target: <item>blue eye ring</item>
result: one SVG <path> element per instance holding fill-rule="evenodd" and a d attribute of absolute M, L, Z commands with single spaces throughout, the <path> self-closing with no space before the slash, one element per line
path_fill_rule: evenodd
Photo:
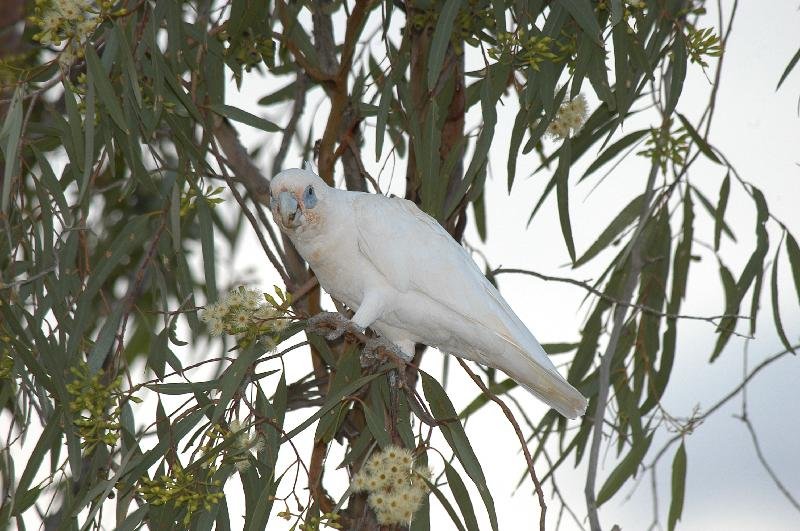
<path fill-rule="evenodd" d="M 303 196 L 303 202 L 306 208 L 313 208 L 317 202 L 317 198 L 315 194 L 313 186 L 309 185 L 305 190 Z"/>

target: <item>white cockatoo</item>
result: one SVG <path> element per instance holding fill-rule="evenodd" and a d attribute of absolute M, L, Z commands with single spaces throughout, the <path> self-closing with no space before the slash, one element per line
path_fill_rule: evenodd
<path fill-rule="evenodd" d="M 370 327 L 382 337 L 398 346 L 409 358 L 413 355 L 415 343 L 423 343 L 445 352 L 499 369 L 540 399 L 566 417 L 573 418 L 584 414 L 588 400 L 561 376 L 539 343 L 477 266 L 468 253 L 433 219 L 408 200 L 367 193 L 344 191 L 330 187 L 310 170 L 290 169 L 278 173 L 271 182 L 271 209 L 275 220 L 313 270 L 321 286 L 333 297 L 356 312 L 350 321 L 361 330 Z"/>

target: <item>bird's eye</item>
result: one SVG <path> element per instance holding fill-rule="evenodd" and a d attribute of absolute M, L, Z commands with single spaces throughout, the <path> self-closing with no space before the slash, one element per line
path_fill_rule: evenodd
<path fill-rule="evenodd" d="M 314 190 L 313 186 L 309 185 L 305 190 L 303 200 L 304 203 L 307 208 L 313 208 L 316 203 L 317 199 Z"/>

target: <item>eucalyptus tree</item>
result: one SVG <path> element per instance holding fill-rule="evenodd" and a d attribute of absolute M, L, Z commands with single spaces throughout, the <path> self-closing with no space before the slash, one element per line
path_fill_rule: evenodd
<path fill-rule="evenodd" d="M 723 55 L 737 3 L 721 22 L 709 21 L 699 0 L 316 1 L 8 0 L 2 4 L 2 179 L 0 213 L 0 394 L 8 440 L 2 452 L 3 523 L 45 521 L 45 528 L 84 528 L 114 521 L 119 529 L 180 527 L 228 529 L 243 510 L 247 529 L 260 529 L 282 517 L 300 529 L 430 528 L 430 507 L 440 504 L 458 529 L 477 529 L 479 518 L 499 527 L 491 488 L 461 422 L 490 401 L 499 404 L 521 440 L 526 487 L 537 491 L 540 528 L 552 527 L 565 509 L 579 524 L 601 529 L 602 506 L 639 472 L 653 473 L 660 459 L 671 459 L 672 489 L 665 522 L 672 530 L 682 514 L 688 456 L 683 440 L 717 406 L 688 418 L 674 418 L 661 405 L 676 357 L 676 337 L 684 319 L 702 319 L 718 340 L 708 359 L 712 364 L 735 334 L 752 335 L 763 289 L 770 293 L 772 316 L 786 350 L 769 361 L 794 351 L 779 317 L 777 272 L 786 255 L 800 295 L 800 253 L 795 238 L 773 214 L 758 187 L 739 174 L 709 137 Z M 514 195 L 519 155 L 538 154 L 544 193 L 531 199 L 531 220 L 554 195 L 563 243 L 574 268 L 600 263 L 601 275 L 591 283 L 524 270 L 487 268 L 487 276 L 527 274 L 584 288 L 589 308 L 578 342 L 545 345 L 568 362 L 567 379 L 590 399 L 586 416 L 570 423 L 552 411 L 536 419 L 505 404 L 515 382 L 463 365 L 479 386 L 471 405 L 457 412 L 439 380 L 419 369 L 423 346 L 409 365 L 385 355 L 365 359 L 359 347 L 370 338 L 356 333 L 331 342 L 305 324 L 322 306 L 314 275 L 268 217 L 269 178 L 286 166 L 312 160 L 328 185 L 341 175 L 347 189 L 382 193 L 373 168 L 399 175 L 400 190 L 460 241 L 471 222 L 483 239 L 487 234 L 485 190 L 490 150 L 507 147 L 506 185 Z M 693 260 L 738 244 L 725 216 L 732 187 L 749 195 L 756 213 L 756 247 L 740 272 L 718 265 L 726 302 L 716 317 L 681 314 Z M 585 220 L 569 195 L 589 177 L 627 156 L 644 157 L 650 168 L 634 182 L 640 191 L 584 251 L 575 247 L 572 226 Z M 239 285 L 221 249 L 235 249 L 246 232 L 257 236 L 263 258 L 283 284 L 265 295 Z M 681 113 L 681 96 L 689 69 L 704 69 L 712 81 L 704 114 L 694 122 Z M 566 507 L 555 483 L 560 467 L 571 461 L 586 466 L 585 507 Z M 702 157 L 718 166 L 719 198 L 708 198 L 692 183 L 693 165 Z M 259 129 L 275 142 L 267 158 L 248 151 L 239 137 L 239 123 Z M 240 103 L 238 87 L 264 79 L 259 109 Z M 700 215 L 714 220 L 713 246 L 698 247 L 694 224 Z M 333 493 L 322 484 L 325 475 L 345 477 L 351 487 Z M 304 431 L 313 430 L 313 443 L 305 455 L 293 440 Z M 306 377 L 288 382 L 283 368 L 305 363 Z M 619 456 L 611 471 L 598 466 L 604 447 Z M 401 468 L 391 485 L 379 477 L 389 465 Z M 576 160 L 595 156 L 581 176 L 573 171 Z M 516 108 L 514 122 L 504 123 L 499 107 Z M 494 141 L 501 127 L 512 132 L 506 147 Z M 346 448 L 341 463 L 327 458 L 337 444 Z M 655 434 L 674 433 L 664 445 L 653 444 Z M 624 123 L 648 124 L 631 132 Z"/>

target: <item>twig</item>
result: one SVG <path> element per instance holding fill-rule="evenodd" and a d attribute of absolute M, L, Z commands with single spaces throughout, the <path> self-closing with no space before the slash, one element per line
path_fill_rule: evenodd
<path fill-rule="evenodd" d="M 623 306 L 649 314 L 670 319 L 676 319 L 697 320 L 709 322 L 717 326 L 716 320 L 721 320 L 725 318 L 750 319 L 750 317 L 745 315 L 731 314 L 725 314 L 709 316 L 705 316 L 681 314 L 675 314 L 661 311 L 645 305 L 629 302 L 609 296 L 601 291 L 585 282 L 566 277 L 558 277 L 545 275 L 534 271 L 514 268 L 499 268 L 491 271 L 490 276 L 507 273 L 529 275 L 547 281 L 566 283 L 578 286 L 586 290 L 592 294 L 602 299 L 617 305 Z"/>
<path fill-rule="evenodd" d="M 293 138 L 297 129 L 297 125 L 305 107 L 308 81 L 308 76 L 302 72 L 298 72 L 295 83 L 294 98 L 294 103 L 291 116 L 284 130 L 280 146 L 273 160 L 271 172 L 273 176 L 281 170 Z"/>
<path fill-rule="evenodd" d="M 608 399 L 611 363 L 625 325 L 627 310 L 625 305 L 619 304 L 614 308 L 613 327 L 610 338 L 599 368 L 597 404 L 593 420 L 593 435 L 589 457 L 585 489 L 585 495 L 591 531 L 601 531 L 595 490 L 599 458 L 600 444 L 603 436 L 602 429 Z M 653 159 L 645 191 L 645 195 L 636 233 L 632 237 L 630 247 L 630 268 L 627 273 L 621 300 L 629 302 L 632 298 L 643 265 L 642 254 L 643 239 L 641 237 L 644 227 L 647 223 L 652 209 L 651 201 L 654 191 L 655 181 L 659 168 L 658 160 Z M 661 128 L 668 127 L 668 123 L 665 119 Z"/>
<path fill-rule="evenodd" d="M 469 367 L 462 358 L 456 357 L 459 364 L 486 396 L 498 405 L 512 425 L 519 440 L 527 463 L 530 476 L 534 484 L 541 510 L 539 523 L 540 531 L 545 531 L 545 523 L 547 506 L 545 502 L 541 484 L 536 474 L 532 458 L 522 431 L 513 414 L 505 403 L 500 398 L 490 391 L 484 383 Z"/>
<path fill-rule="evenodd" d="M 763 454 L 755 431 L 748 417 L 744 415 L 738 418 L 745 424 L 750 434 L 758 458 L 762 465 L 778 488 L 791 504 L 800 512 L 800 505 L 785 486 L 769 464 Z"/>
<path fill-rule="evenodd" d="M 259 225 L 253 214 L 247 206 L 227 171 L 225 161 L 221 155 L 216 141 L 211 139 L 210 146 L 219 166 L 222 176 L 241 208 L 243 212 L 250 222 L 253 229 L 266 255 L 287 286 L 293 285 L 290 278 L 277 258 L 270 248 L 259 229 Z"/>

